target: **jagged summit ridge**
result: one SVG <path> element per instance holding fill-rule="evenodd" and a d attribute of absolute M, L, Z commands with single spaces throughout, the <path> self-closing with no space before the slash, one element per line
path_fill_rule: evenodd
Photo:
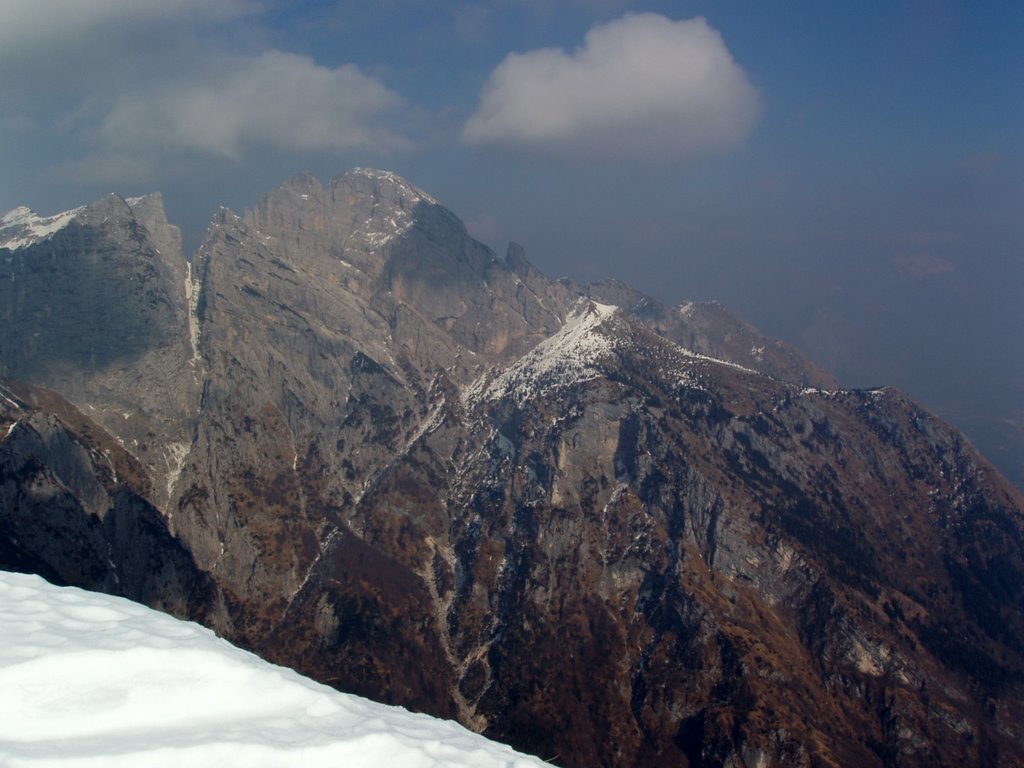
<path fill-rule="evenodd" d="M 44 216 L 25 206 L 18 206 L 0 217 L 0 247 L 15 251 L 47 240 L 74 222 L 79 222 L 99 211 L 109 211 L 111 207 L 125 207 L 134 214 L 141 215 L 149 225 L 158 218 L 165 227 L 169 227 L 163 209 L 162 195 L 158 192 L 145 195 L 125 198 L 113 193 L 92 203 L 55 214 Z"/>
<path fill-rule="evenodd" d="M 300 250 L 306 255 L 322 254 L 373 277 L 378 276 L 380 264 L 379 254 L 408 232 L 424 208 L 442 209 L 436 199 L 392 172 L 358 168 L 340 175 L 325 185 L 310 173 L 294 175 L 265 197 L 253 210 L 242 217 L 268 241 L 276 240 L 288 253 Z M 301 247 L 292 248 L 288 241 L 302 240 Z"/>
<path fill-rule="evenodd" d="M 62 229 L 82 212 L 85 206 L 48 216 L 41 216 L 25 206 L 19 206 L 0 217 L 0 248 L 15 250 L 28 246 L 46 239 Z"/>
<path fill-rule="evenodd" d="M 336 178 L 333 183 L 337 185 L 343 180 L 361 177 L 369 179 L 376 183 L 379 187 L 391 186 L 405 199 L 413 203 L 424 201 L 434 205 L 441 205 L 438 201 L 428 193 L 412 184 L 402 177 L 391 171 L 368 168 L 357 167 Z"/>
<path fill-rule="evenodd" d="M 26 213 L 16 217 L 19 246 L 0 260 L 0 302 L 3 306 L 4 339 L 0 351 L 0 375 L 53 388 L 89 412 L 152 470 L 156 487 L 166 487 L 165 474 L 175 471 L 176 458 L 186 449 L 198 398 L 196 377 L 180 352 L 191 349 L 188 338 L 187 263 L 181 248 L 180 230 L 168 222 L 159 192 L 126 199 L 112 192 L 88 205 L 46 219 L 50 223 L 36 226 Z"/>
<path fill-rule="evenodd" d="M 345 189 L 349 193 L 359 193 L 363 184 L 368 181 L 372 186 L 372 194 L 375 204 L 358 232 L 365 244 L 372 248 L 379 248 L 407 232 L 413 224 L 417 206 L 422 204 L 440 206 L 437 200 L 393 172 L 362 168 L 356 168 L 333 180 L 330 187 Z"/>

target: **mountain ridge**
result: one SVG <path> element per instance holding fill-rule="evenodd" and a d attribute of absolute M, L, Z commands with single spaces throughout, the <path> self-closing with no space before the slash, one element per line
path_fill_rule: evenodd
<path fill-rule="evenodd" d="M 1024 680 L 1024 511 L 1023 498 L 955 432 L 894 389 L 846 390 L 797 352 L 768 340 L 718 305 L 686 303 L 669 309 L 617 282 L 580 286 L 543 277 L 514 243 L 501 260 L 434 199 L 393 174 L 357 169 L 323 185 L 309 174 L 293 177 L 241 217 L 222 208 L 193 258 L 185 259 L 157 200 L 121 207 L 16 250 L 0 250 L 0 303 L 10 328 L 41 318 L 57 331 L 83 325 L 70 295 L 94 263 L 105 265 L 107 299 L 135 283 L 151 286 L 146 326 L 98 324 L 81 338 L 133 350 L 134 360 L 76 358 L 75 383 L 55 365 L 77 350 L 2 347 L 0 374 L 60 392 L 66 407 L 35 393 L 0 402 L 0 459 L 8 458 L 5 530 L 47 525 L 38 489 L 83 506 L 59 470 L 68 455 L 91 455 L 80 473 L 146 501 L 164 551 L 153 551 L 155 599 L 248 647 L 342 689 L 442 715 L 566 765 L 625 765 L 658 761 L 695 765 L 940 765 L 1024 762 L 1024 736 L 1013 722 Z M 28 454 L 15 440 L 28 411 L 58 420 L 48 428 L 69 448 Z M 105 441 L 117 442 L 139 469 L 113 477 L 101 465 Z M 43 556 L 8 536 L 4 557 L 25 564 Z M 115 589 L 100 555 L 85 554 L 101 588 Z M 67 266 L 64 283 L 37 268 L 49 258 Z M 74 517 L 85 532 L 107 511 Z M 50 560 L 75 559 L 43 548 Z"/>

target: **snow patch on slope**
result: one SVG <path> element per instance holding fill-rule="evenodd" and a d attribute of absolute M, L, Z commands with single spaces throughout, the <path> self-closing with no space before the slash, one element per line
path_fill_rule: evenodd
<path fill-rule="evenodd" d="M 167 471 L 167 496 L 168 500 L 172 498 L 174 489 L 183 469 L 185 460 L 189 453 L 191 447 L 189 443 L 181 442 L 171 442 L 164 447 L 164 455 Z"/>
<path fill-rule="evenodd" d="M 14 250 L 31 245 L 46 239 L 62 229 L 79 215 L 84 208 L 84 206 L 50 216 L 40 216 L 27 207 L 19 206 L 0 217 L 0 247 Z"/>
<path fill-rule="evenodd" d="M 759 376 L 765 376 L 760 371 L 747 367 L 735 362 L 698 353 L 680 346 L 678 348 L 684 356 L 697 361 L 702 361 L 731 368 L 744 373 Z"/>
<path fill-rule="evenodd" d="M 365 244 L 374 248 L 378 248 L 404 234 L 413 224 L 412 216 L 404 215 L 390 217 L 386 220 L 374 222 L 373 219 L 366 219 L 362 233 L 362 238 Z"/>
<path fill-rule="evenodd" d="M 618 307 L 585 300 L 578 303 L 560 330 L 542 342 L 495 378 L 488 374 L 478 379 L 464 391 L 462 397 L 463 405 L 467 407 L 478 401 L 491 401 L 509 397 L 519 404 L 554 391 L 576 385 L 601 376 L 599 361 L 616 347 L 614 339 L 601 331 L 601 327 L 618 312 Z"/>
<path fill-rule="evenodd" d="M 178 620 L 123 599 L 50 585 L 35 575 L 0 573 L 0 764 L 8 768 L 31 766 L 79 766 L 149 768 L 186 765 L 195 768 L 230 765 L 372 768 L 387 765 L 421 768 L 445 766 L 524 768 L 546 764 L 476 735 L 458 725 L 340 693 L 234 647 L 198 625 Z"/>
<path fill-rule="evenodd" d="M 186 273 L 184 289 L 189 311 L 188 318 L 188 326 L 189 338 L 192 352 L 190 363 L 194 372 L 201 361 L 199 348 L 200 336 L 198 305 L 201 287 L 198 279 L 193 277 L 192 266 L 192 260 L 187 260 L 186 265 Z"/>

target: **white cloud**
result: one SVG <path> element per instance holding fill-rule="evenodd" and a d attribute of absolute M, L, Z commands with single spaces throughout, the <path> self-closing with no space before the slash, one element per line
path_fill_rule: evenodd
<path fill-rule="evenodd" d="M 0 48 L 8 53 L 90 36 L 101 30 L 111 34 L 130 32 L 134 27 L 183 21 L 190 24 L 228 19 L 254 11 L 256 4 L 253 0 L 70 0 L 4 0 L 0 5 Z"/>
<path fill-rule="evenodd" d="M 203 63 L 199 72 L 191 71 L 188 78 L 165 81 L 118 96 L 99 126 L 98 139 L 108 148 L 192 152 L 238 159 L 247 148 L 256 147 L 292 151 L 323 151 L 342 152 L 354 149 L 392 149 L 406 146 L 406 139 L 378 124 L 380 117 L 402 105 L 400 97 L 350 63 L 336 68 L 321 67 L 309 57 L 273 50 L 254 56 L 221 57 Z"/>
<path fill-rule="evenodd" d="M 54 109 L 65 111 L 74 100 L 110 93 L 146 78 L 152 80 L 196 58 L 195 50 L 223 47 L 223 41 L 240 37 L 248 19 L 258 10 L 255 0 L 44 0 L 0 0 L 0 98 L 7 106 L 17 104 L 30 111 Z"/>
<path fill-rule="evenodd" d="M 267 48 L 260 13 L 269 0 L 87 0 L 0 0 L 0 100 L 11 114 L 44 127 L 65 150 L 60 172 L 75 177 L 143 178 L 197 158 L 242 158 L 251 150 L 343 153 L 352 150 L 388 151 L 411 143 L 393 126 L 407 111 L 401 97 L 353 64 L 325 67 L 307 56 Z M 0 123 L 0 130 L 13 140 L 15 123 Z"/>
<path fill-rule="evenodd" d="M 656 14 L 629 14 L 607 24 L 591 28 L 582 47 L 570 53 L 555 47 L 510 55 L 490 74 L 477 110 L 464 126 L 463 137 L 468 144 L 495 145 L 553 152 L 584 159 L 615 158 L 634 160 L 684 159 L 741 143 L 749 134 L 759 115 L 758 93 L 731 55 L 719 33 L 702 18 L 677 22 Z"/>

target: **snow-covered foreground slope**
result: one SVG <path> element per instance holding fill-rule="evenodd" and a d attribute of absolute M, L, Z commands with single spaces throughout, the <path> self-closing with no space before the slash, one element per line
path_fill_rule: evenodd
<path fill-rule="evenodd" d="M 430 766 L 521 767 L 545 765 L 450 723 L 340 693 L 234 647 L 198 625 L 180 621 L 125 600 L 71 588 L 57 588 L 35 576 L 0 572 L 0 765 L 11 768 L 18 766 L 190 766 L 359 766 L 416 768 Z"/>

